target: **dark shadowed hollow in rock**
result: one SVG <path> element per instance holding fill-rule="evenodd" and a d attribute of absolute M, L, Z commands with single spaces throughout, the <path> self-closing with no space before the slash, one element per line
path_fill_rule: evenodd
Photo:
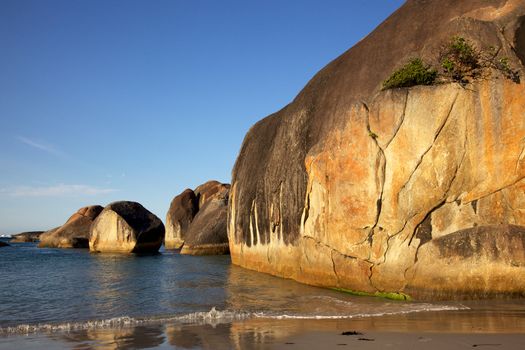
<path fill-rule="evenodd" d="M 515 50 L 517 55 L 520 59 L 522 63 L 522 65 L 525 65 L 525 16 L 522 16 L 519 20 L 519 26 L 517 30 L 516 35 Z"/>

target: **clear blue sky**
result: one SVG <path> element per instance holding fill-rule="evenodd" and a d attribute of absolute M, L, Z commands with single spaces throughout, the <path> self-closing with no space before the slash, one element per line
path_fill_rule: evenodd
<path fill-rule="evenodd" d="M 246 131 L 258 120 L 288 104 L 315 73 L 366 35 L 402 4 L 403 0 L 161 0 L 0 0 L 0 233 L 14 233 L 26 230 L 48 229 L 61 224 L 80 207 L 92 204 L 104 205 L 117 200 L 136 200 L 164 220 L 171 199 L 186 188 L 192 188 L 210 179 L 229 182 L 233 165 Z"/>

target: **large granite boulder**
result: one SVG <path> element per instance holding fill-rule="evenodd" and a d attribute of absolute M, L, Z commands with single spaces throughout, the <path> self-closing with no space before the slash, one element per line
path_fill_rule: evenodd
<path fill-rule="evenodd" d="M 199 186 L 195 190 L 187 189 L 173 199 L 166 217 L 166 227 L 165 248 L 170 249 L 182 249 L 181 254 L 207 255 L 224 254 L 229 251 L 226 227 L 227 215 L 227 204 L 230 185 L 221 183 L 217 181 L 209 181 Z M 207 204 L 212 202 L 217 202 L 211 206 Z M 208 222 L 205 220 L 213 220 Z"/>
<path fill-rule="evenodd" d="M 40 235 L 40 242 L 37 247 L 44 248 L 89 248 L 89 244 L 90 226 L 96 218 L 102 211 L 103 207 L 99 205 L 95 205 L 91 206 L 87 206 L 80 209 L 69 218 L 64 225 L 58 227 L 48 231 Z"/>
<path fill-rule="evenodd" d="M 224 191 L 222 197 L 213 198 L 206 201 L 193 220 L 186 234 L 186 238 L 180 254 L 203 255 L 220 255 L 229 253 L 229 246 L 227 236 L 227 221 L 228 199 L 228 191 Z"/>
<path fill-rule="evenodd" d="M 139 203 L 127 201 L 121 201 L 108 204 L 92 224 L 90 233 L 89 246 L 90 250 L 96 252 L 150 253 L 154 253 L 158 251 L 164 239 L 165 231 L 164 225 L 160 219 L 150 212 Z"/>
<path fill-rule="evenodd" d="M 443 44 L 458 34 L 481 47 L 494 47 L 523 77 L 525 56 L 525 0 L 409 0 L 368 36 L 320 71 L 288 106 L 254 125 L 246 136 L 234 168 L 230 195 L 228 230 L 232 262 L 244 267 L 316 285 L 368 292 L 410 292 L 412 296 L 441 295 L 458 293 L 484 295 L 495 293 L 525 294 L 524 266 L 520 257 L 525 252 L 517 232 L 525 228 L 525 84 L 507 79 L 494 70 L 488 76 L 465 86 L 452 83 L 381 91 L 381 84 L 397 68 L 413 57 L 432 58 Z M 439 248 L 460 243 L 468 252 L 453 259 L 451 251 Z M 498 258 L 478 246 L 499 248 Z M 470 244 L 473 235 L 479 235 L 480 240 Z"/>
<path fill-rule="evenodd" d="M 16 234 L 11 236 L 11 240 L 10 241 L 14 243 L 37 242 L 40 240 L 40 235 L 44 233 L 46 231 L 30 231 L 28 232 L 24 232 Z"/>

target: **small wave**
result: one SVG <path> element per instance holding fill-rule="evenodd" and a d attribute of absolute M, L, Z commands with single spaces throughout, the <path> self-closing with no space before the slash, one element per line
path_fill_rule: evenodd
<path fill-rule="evenodd" d="M 445 311 L 466 310 L 470 308 L 462 305 L 458 306 L 438 306 L 422 304 L 419 309 L 401 310 L 389 312 L 365 313 L 359 313 L 347 315 L 305 315 L 275 314 L 263 312 L 248 312 L 228 310 L 217 310 L 214 306 L 210 311 L 204 312 L 196 312 L 182 315 L 162 316 L 137 318 L 128 316 L 118 317 L 101 320 L 93 320 L 78 322 L 74 322 L 35 324 L 25 324 L 8 327 L 0 327 L 0 335 L 63 332 L 110 328 L 120 328 L 151 324 L 176 323 L 202 325 L 214 325 L 253 318 L 280 319 L 347 319 L 365 317 L 375 317 L 433 311 Z"/>
<path fill-rule="evenodd" d="M 141 320 L 125 316 L 123 317 L 119 317 L 102 320 L 93 320 L 81 322 L 71 322 L 52 324 L 25 324 L 9 327 L 0 328 L 0 334 L 21 334 L 43 332 L 49 332 L 68 331 L 92 329 L 105 328 L 116 328 L 135 325 L 139 324 Z"/>
<path fill-rule="evenodd" d="M 206 312 L 197 312 L 188 314 L 176 317 L 176 320 L 184 322 L 185 321 L 192 323 L 198 322 L 211 323 L 219 321 L 220 322 L 228 322 L 237 320 L 241 320 L 249 318 L 253 316 L 253 314 L 248 312 L 236 311 L 225 310 L 221 311 L 213 307 L 210 311 Z"/>
<path fill-rule="evenodd" d="M 277 315 L 263 312 L 254 313 L 254 316 L 259 318 L 280 319 L 306 319 L 304 320 L 313 319 L 311 320 L 317 319 L 321 320 L 326 319 L 348 319 L 368 317 L 377 317 L 393 315 L 399 315 L 422 312 L 452 311 L 467 310 L 471 308 L 462 305 L 458 306 L 436 306 L 428 305 L 417 309 L 401 310 L 386 312 L 359 313 L 347 315 L 297 315 L 281 314 Z"/>
<path fill-rule="evenodd" d="M 100 320 L 92 320 L 80 322 L 73 322 L 37 324 L 25 324 L 8 327 L 0 327 L 0 335 L 5 334 L 27 334 L 32 333 L 55 332 L 85 330 L 109 328 L 120 328 L 148 324 L 175 322 L 197 324 L 205 324 L 216 325 L 222 323 L 227 323 L 252 317 L 251 313 L 231 311 L 227 310 L 220 311 L 213 307 L 210 311 L 204 312 L 198 312 L 182 315 L 164 316 L 137 318 L 126 316 Z"/>

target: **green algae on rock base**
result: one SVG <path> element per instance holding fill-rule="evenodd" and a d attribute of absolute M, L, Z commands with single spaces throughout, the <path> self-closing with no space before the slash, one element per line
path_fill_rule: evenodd
<path fill-rule="evenodd" d="M 360 291 L 356 291 L 348 289 L 342 288 L 330 288 L 333 290 L 357 296 L 369 296 L 376 297 L 393 300 L 404 301 L 411 301 L 413 300 L 411 296 L 407 294 L 403 293 L 387 292 L 380 292 L 378 291 L 374 293 Z"/>

